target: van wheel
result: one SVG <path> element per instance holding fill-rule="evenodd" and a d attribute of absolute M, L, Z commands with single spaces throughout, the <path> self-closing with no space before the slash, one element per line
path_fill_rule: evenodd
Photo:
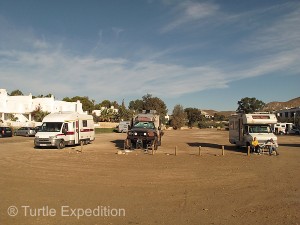
<path fill-rule="evenodd" d="M 64 140 L 61 140 L 57 145 L 58 150 L 59 149 L 63 149 L 65 146 Z"/>

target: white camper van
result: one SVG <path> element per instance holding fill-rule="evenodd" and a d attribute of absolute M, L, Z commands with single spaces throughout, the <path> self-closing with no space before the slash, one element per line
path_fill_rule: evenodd
<path fill-rule="evenodd" d="M 84 114 L 80 114 L 76 112 L 59 112 L 47 115 L 43 120 L 41 127 L 35 136 L 34 143 L 34 147 L 51 146 L 55 146 L 59 149 L 63 148 L 67 145 L 74 145 L 79 144 L 82 142 L 85 144 L 89 143 L 95 139 L 95 135 L 93 117 L 90 115 Z"/>
<path fill-rule="evenodd" d="M 273 125 L 273 129 L 276 135 L 277 134 L 288 134 L 293 128 L 294 127 L 295 127 L 293 123 L 277 123 Z"/>
<path fill-rule="evenodd" d="M 129 121 L 121 121 L 118 125 L 118 132 L 121 133 L 127 133 L 130 128 L 131 122 Z"/>
<path fill-rule="evenodd" d="M 277 123 L 277 119 L 274 114 L 262 113 L 256 113 L 252 114 L 235 114 L 229 117 L 229 142 L 238 146 L 250 146 L 251 142 L 255 136 L 260 144 L 263 144 L 268 140 L 272 138 L 277 144 L 277 138 L 274 134 L 271 125 Z"/>

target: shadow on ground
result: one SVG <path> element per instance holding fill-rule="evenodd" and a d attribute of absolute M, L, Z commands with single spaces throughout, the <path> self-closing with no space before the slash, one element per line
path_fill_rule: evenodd
<path fill-rule="evenodd" d="M 116 148 L 120 150 L 123 150 L 124 148 L 124 140 L 122 139 L 117 139 L 119 140 L 114 140 L 110 142 L 114 143 Z"/>
<path fill-rule="evenodd" d="M 294 147 L 300 147 L 300 144 L 291 144 L 293 143 L 289 144 L 291 143 L 285 144 L 286 143 L 283 144 L 279 143 L 279 146 Z"/>
<path fill-rule="evenodd" d="M 193 147 L 200 147 L 198 146 L 211 148 L 218 149 L 222 149 L 222 146 L 224 146 L 224 149 L 228 151 L 241 152 L 245 152 L 247 151 L 243 148 L 238 148 L 234 145 L 222 145 L 213 143 L 199 142 L 194 142 L 190 143 L 186 143 L 190 146 Z"/>

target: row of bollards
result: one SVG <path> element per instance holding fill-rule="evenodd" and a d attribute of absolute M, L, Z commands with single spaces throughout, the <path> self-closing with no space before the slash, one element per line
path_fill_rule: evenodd
<path fill-rule="evenodd" d="M 223 144 L 221 148 L 222 150 L 222 156 L 226 155 L 225 154 L 225 148 Z M 174 155 L 177 156 L 178 147 L 176 146 L 175 145 L 175 150 Z M 199 146 L 198 149 L 198 155 L 201 156 L 201 146 Z"/>
<path fill-rule="evenodd" d="M 225 147 L 223 144 L 221 147 L 221 155 L 224 156 L 225 156 Z M 154 155 L 156 151 L 155 149 L 154 151 L 154 145 L 152 145 L 150 149 L 151 149 L 151 155 Z M 198 156 L 201 156 L 202 146 L 198 146 Z M 175 156 L 179 155 L 178 154 L 178 146 L 175 146 L 174 153 Z M 248 146 L 247 151 L 247 156 L 250 156 L 250 146 Z M 125 150 L 127 146 L 126 144 L 127 144 L 125 140 L 124 145 L 124 150 Z M 82 144 L 81 146 L 81 153 L 82 151 Z"/>

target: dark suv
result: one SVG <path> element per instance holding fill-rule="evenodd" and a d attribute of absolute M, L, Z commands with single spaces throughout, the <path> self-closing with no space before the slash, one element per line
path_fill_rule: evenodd
<path fill-rule="evenodd" d="M 12 131 L 10 127 L 0 127 L 0 138 L 3 137 L 12 137 L 13 132 Z"/>

